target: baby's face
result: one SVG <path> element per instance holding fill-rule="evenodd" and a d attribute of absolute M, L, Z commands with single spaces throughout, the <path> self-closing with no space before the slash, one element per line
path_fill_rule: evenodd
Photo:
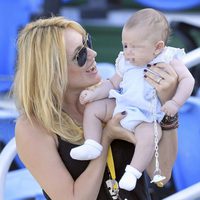
<path fill-rule="evenodd" d="M 138 66 L 142 66 L 146 65 L 154 59 L 156 55 L 156 43 L 151 40 L 153 40 L 150 36 L 149 38 L 149 34 L 155 34 L 151 32 L 148 32 L 148 29 L 144 27 L 145 28 L 141 27 L 139 28 L 137 28 L 123 29 L 122 34 L 122 42 L 125 59 L 129 61 L 130 63 Z"/>

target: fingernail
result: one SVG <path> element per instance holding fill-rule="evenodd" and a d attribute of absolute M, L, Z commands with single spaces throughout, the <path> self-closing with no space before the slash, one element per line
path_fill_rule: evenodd
<path fill-rule="evenodd" d="M 144 75 L 144 78 L 147 78 L 147 75 Z"/>
<path fill-rule="evenodd" d="M 144 72 L 147 72 L 147 69 L 144 69 Z"/>
<path fill-rule="evenodd" d="M 147 68 L 148 66 L 150 69 L 151 65 L 152 64 L 147 64 Z"/>
<path fill-rule="evenodd" d="M 122 115 L 126 115 L 127 114 L 126 111 L 121 112 Z"/>

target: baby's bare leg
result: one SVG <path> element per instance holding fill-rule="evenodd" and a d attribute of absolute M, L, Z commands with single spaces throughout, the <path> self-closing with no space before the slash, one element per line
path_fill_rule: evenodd
<path fill-rule="evenodd" d="M 84 117 L 83 124 L 85 141 L 84 144 L 78 147 L 74 148 L 70 151 L 70 154 L 73 159 L 82 160 L 89 160 L 97 158 L 101 154 L 102 150 L 101 140 L 102 128 L 102 122 L 106 122 L 110 119 L 111 119 L 112 115 L 115 105 L 115 101 L 110 99 L 104 99 L 102 100 L 97 101 L 87 104 L 87 105 L 84 112 Z"/>
<path fill-rule="evenodd" d="M 136 145 L 134 155 L 131 162 L 131 166 L 132 166 L 137 169 L 141 172 L 143 172 L 147 167 L 151 161 L 154 154 L 155 148 L 154 134 L 154 130 L 153 123 L 148 123 L 144 122 L 142 123 L 136 127 L 135 131 L 136 141 Z M 158 130 L 158 139 L 160 140 L 162 132 L 159 124 L 157 124 Z"/>
<path fill-rule="evenodd" d="M 125 172 L 121 179 L 120 178 L 119 187 L 129 191 L 134 189 L 137 181 L 141 176 L 143 171 L 146 169 L 152 159 L 154 152 L 155 147 L 154 140 L 154 132 L 153 123 L 148 123 L 142 122 L 141 124 L 136 127 L 135 131 L 136 141 L 136 145 L 134 155 L 132 159 L 131 164 L 126 166 Z M 158 126 L 158 136 L 159 140 L 161 136 L 161 129 L 159 125 Z"/>
<path fill-rule="evenodd" d="M 92 139 L 98 142 L 99 143 L 101 142 L 102 126 L 102 122 L 106 122 L 112 118 L 113 111 L 115 106 L 115 101 L 112 99 L 105 99 L 97 101 L 87 104 L 84 113 L 84 118 L 83 123 L 84 135 L 85 139 Z"/>

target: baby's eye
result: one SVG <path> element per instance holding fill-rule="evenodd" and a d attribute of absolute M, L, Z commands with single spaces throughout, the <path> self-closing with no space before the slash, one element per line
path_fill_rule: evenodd
<path fill-rule="evenodd" d="M 127 45 L 125 44 L 124 43 L 123 48 L 127 48 Z"/>

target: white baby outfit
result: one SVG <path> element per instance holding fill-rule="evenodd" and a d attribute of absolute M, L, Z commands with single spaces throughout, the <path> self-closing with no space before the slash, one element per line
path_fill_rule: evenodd
<path fill-rule="evenodd" d="M 119 112 L 126 111 L 127 113 L 126 117 L 121 120 L 121 125 L 125 128 L 131 131 L 134 131 L 135 127 L 142 122 L 149 122 L 149 123 L 153 122 L 152 108 L 153 93 L 154 89 L 144 78 L 144 69 L 147 69 L 147 66 L 135 66 L 129 62 L 125 60 L 123 52 L 120 52 L 116 61 L 116 71 L 123 79 L 120 84 L 120 90 L 110 90 L 109 94 L 109 98 L 116 98 L 116 106 L 113 115 Z M 159 62 L 169 63 L 172 59 L 181 57 L 185 54 L 183 49 L 176 48 L 170 47 L 165 47 L 162 53 L 161 53 L 152 61 L 148 64 L 160 63 Z M 159 122 L 164 118 L 164 113 L 160 111 L 161 107 L 161 104 L 157 96 L 157 102 L 156 109 L 157 121 Z"/>

